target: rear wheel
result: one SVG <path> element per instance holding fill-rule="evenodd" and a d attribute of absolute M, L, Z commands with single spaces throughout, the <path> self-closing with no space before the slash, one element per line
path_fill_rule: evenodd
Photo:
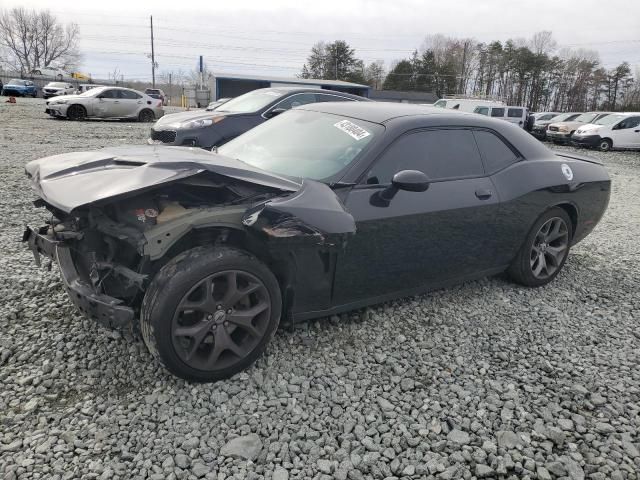
<path fill-rule="evenodd" d="M 571 239 L 573 234 L 571 221 L 567 213 L 559 207 L 554 207 L 541 215 L 529 232 L 521 249 L 509 268 L 508 273 L 517 282 L 527 286 L 537 287 L 549 283 L 557 276 L 564 265 L 569 252 Z"/>
<path fill-rule="evenodd" d="M 604 138 L 606 139 L 601 139 L 598 145 L 598 149 L 603 152 L 607 152 L 611 150 L 613 145 L 612 144 L 612 140 Z"/>
<path fill-rule="evenodd" d="M 138 117 L 138 121 L 147 123 L 155 120 L 155 116 L 153 112 L 152 111 L 148 109 L 144 109 L 139 113 Z"/>
<path fill-rule="evenodd" d="M 84 120 L 86 117 L 86 109 L 81 105 L 72 105 L 68 108 L 66 117 L 70 120 L 77 121 Z"/>
<path fill-rule="evenodd" d="M 223 246 L 214 250 L 199 247 L 183 253 L 164 266 L 151 283 L 144 297 L 141 316 L 141 329 L 145 343 L 154 356 L 172 373 L 187 380 L 200 381 L 215 381 L 230 377 L 251 365 L 262 353 L 278 327 L 281 311 L 281 294 L 276 278 L 264 264 L 247 252 Z"/>

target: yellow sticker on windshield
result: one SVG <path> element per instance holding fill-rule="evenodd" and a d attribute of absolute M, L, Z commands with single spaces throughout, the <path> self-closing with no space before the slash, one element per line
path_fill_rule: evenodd
<path fill-rule="evenodd" d="M 370 135 L 370 132 L 352 122 L 348 120 L 342 120 L 342 121 L 335 123 L 334 126 L 347 134 L 356 140 L 360 140 Z"/>

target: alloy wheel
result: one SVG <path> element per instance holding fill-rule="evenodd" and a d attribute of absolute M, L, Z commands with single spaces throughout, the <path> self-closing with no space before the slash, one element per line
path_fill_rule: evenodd
<path fill-rule="evenodd" d="M 538 279 L 543 280 L 548 278 L 555 274 L 562 264 L 567 254 L 569 246 L 569 230 L 564 220 L 558 217 L 553 217 L 545 222 L 538 231 L 534 239 L 530 254 L 530 265 L 532 273 Z"/>
<path fill-rule="evenodd" d="M 248 356 L 264 336 L 267 330 L 271 313 L 271 300 L 267 289 L 261 280 L 248 272 L 237 270 L 229 270 L 210 275 L 199 282 L 184 295 L 175 312 L 171 329 L 173 346 L 180 359 L 194 369 L 211 371 L 229 367 Z"/>

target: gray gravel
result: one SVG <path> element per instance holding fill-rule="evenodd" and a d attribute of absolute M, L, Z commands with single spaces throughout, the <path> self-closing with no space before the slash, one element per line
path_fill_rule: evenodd
<path fill-rule="evenodd" d="M 35 269 L 31 255 L 18 242 L 24 222 L 39 224 L 44 214 L 30 205 L 33 196 L 22 175 L 26 161 L 54 153 L 144 141 L 148 125 L 117 122 L 70 123 L 46 118 L 43 101 L 18 99 L 18 105 L 1 104 L 0 197 L 0 448 L 0 479 L 122 478 L 180 479 L 409 478 L 446 479 L 498 478 L 502 479 L 640 479 L 640 300 L 638 276 L 640 256 L 640 152 L 592 153 L 606 162 L 615 185 L 608 214 L 593 234 L 573 250 L 564 271 L 552 285 L 536 290 L 521 288 L 500 276 L 330 319 L 279 333 L 258 365 L 230 380 L 208 385 L 190 385 L 160 370 L 141 342 L 125 332 L 107 331 L 80 317 L 65 296 L 56 270 Z"/>

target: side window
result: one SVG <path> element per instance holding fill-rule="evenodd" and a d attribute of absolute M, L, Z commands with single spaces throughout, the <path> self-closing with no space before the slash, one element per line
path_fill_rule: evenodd
<path fill-rule="evenodd" d="M 521 118 L 523 114 L 523 110 L 519 108 L 509 108 L 507 114 L 509 118 Z"/>
<path fill-rule="evenodd" d="M 518 161 L 518 157 L 499 137 L 492 133 L 487 131 L 477 130 L 474 134 L 476 141 L 482 155 L 487 173 L 493 173 L 506 167 L 509 165 Z"/>
<path fill-rule="evenodd" d="M 505 109 L 503 108 L 492 108 L 491 113 L 491 117 L 504 117 L 505 111 Z"/>
<path fill-rule="evenodd" d="M 640 117 L 631 117 L 625 119 L 618 124 L 618 128 L 621 129 L 628 129 L 638 127 L 640 124 Z"/>
<path fill-rule="evenodd" d="M 476 113 L 488 116 L 489 112 L 489 108 L 487 107 L 476 107 L 475 112 Z"/>
<path fill-rule="evenodd" d="M 436 130 L 422 131 L 406 134 L 397 139 L 383 154 L 376 162 L 368 174 L 366 182 L 370 184 L 381 184 L 390 183 L 394 174 L 402 170 L 418 170 L 423 172 L 433 181 L 458 177 L 478 176 L 484 174 L 482 162 L 471 130 Z"/>
<path fill-rule="evenodd" d="M 310 93 L 304 93 L 300 94 L 295 94 L 290 97 L 285 99 L 276 105 L 275 108 L 290 109 L 298 106 L 317 102 L 316 98 L 316 94 Z"/>
<path fill-rule="evenodd" d="M 349 101 L 353 101 L 353 99 L 340 96 L 336 95 L 324 94 L 315 94 L 316 100 L 314 101 L 319 102 L 336 102 Z"/>
<path fill-rule="evenodd" d="M 126 99 L 138 99 L 142 98 L 140 95 L 135 92 L 127 90 L 118 90 L 119 96 L 119 98 Z"/>
<path fill-rule="evenodd" d="M 99 95 L 101 98 L 105 98 L 110 99 L 118 98 L 117 91 L 115 90 L 105 90 Z"/>

